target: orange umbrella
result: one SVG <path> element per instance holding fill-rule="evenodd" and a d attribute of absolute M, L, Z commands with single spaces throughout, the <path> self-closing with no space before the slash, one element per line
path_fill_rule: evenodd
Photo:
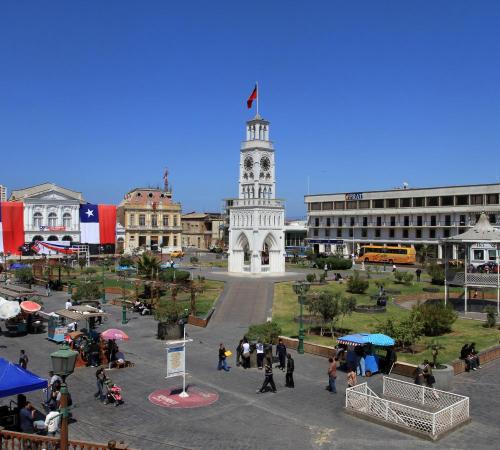
<path fill-rule="evenodd" d="M 20 306 L 23 311 L 27 313 L 33 313 L 37 312 L 41 310 L 41 305 L 35 302 L 31 301 L 24 301 L 20 303 Z"/>

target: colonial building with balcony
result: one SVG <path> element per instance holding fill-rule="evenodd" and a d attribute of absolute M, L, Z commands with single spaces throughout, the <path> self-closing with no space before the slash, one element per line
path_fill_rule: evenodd
<path fill-rule="evenodd" d="M 80 242 L 80 228 L 79 209 L 81 204 L 85 202 L 82 193 L 58 186 L 52 183 L 46 183 L 12 191 L 9 200 L 14 201 L 22 201 L 24 205 L 25 242 L 42 241 L 63 241 Z"/>
<path fill-rule="evenodd" d="M 149 250 L 158 250 L 163 247 L 167 251 L 180 250 L 182 243 L 181 204 L 172 200 L 172 191 L 168 189 L 150 188 L 136 188 L 126 194 L 124 200 L 120 203 L 117 213 L 117 220 L 125 227 L 124 252 L 131 252 L 138 248 Z"/>
<path fill-rule="evenodd" d="M 462 233 L 474 225 L 482 212 L 486 212 L 492 224 L 500 226 L 500 184 L 483 184 L 459 186 L 423 188 L 406 188 L 378 191 L 327 194 L 309 195 L 304 196 L 308 212 L 308 242 L 317 253 L 342 253 L 346 255 L 356 253 L 361 245 L 372 244 L 413 246 L 418 247 L 426 244 L 438 259 L 443 257 L 443 246 L 438 243 L 440 239 Z M 450 248 L 450 257 L 457 258 L 457 247 Z"/>
<path fill-rule="evenodd" d="M 185 247 L 194 247 L 201 250 L 208 250 L 214 247 L 223 246 L 222 242 L 223 238 L 223 226 L 224 222 L 221 213 L 200 213 L 192 212 L 182 216 L 182 245 Z"/>

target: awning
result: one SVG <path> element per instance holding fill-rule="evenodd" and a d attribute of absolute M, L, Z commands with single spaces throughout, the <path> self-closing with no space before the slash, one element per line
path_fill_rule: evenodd
<path fill-rule="evenodd" d="M 363 345 L 370 344 L 377 346 L 391 346 L 395 345 L 395 341 L 390 337 L 386 335 L 378 333 L 374 334 L 364 333 L 359 333 L 357 334 L 347 335 L 337 339 L 337 341 L 341 344 L 353 346 L 359 346 Z"/>
<path fill-rule="evenodd" d="M 73 321 L 77 321 L 86 320 L 89 318 L 94 317 L 102 317 L 107 315 L 107 313 L 101 313 L 97 312 L 89 313 L 82 313 L 74 311 L 63 309 L 65 310 L 61 310 L 55 311 L 57 315 Z"/>
<path fill-rule="evenodd" d="M 36 390 L 47 388 L 47 380 L 0 357 L 0 398 L 28 392 Z"/>

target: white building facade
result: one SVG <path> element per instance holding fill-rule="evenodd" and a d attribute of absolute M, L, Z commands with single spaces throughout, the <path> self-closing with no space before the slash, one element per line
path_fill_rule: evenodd
<path fill-rule="evenodd" d="M 50 183 L 39 185 L 11 192 L 10 201 L 22 201 L 24 205 L 25 242 L 42 241 L 63 241 L 80 242 L 80 228 L 79 209 L 84 200 L 82 194 Z"/>
<path fill-rule="evenodd" d="M 3 202 L 7 201 L 7 188 L 5 186 L 1 185 L 0 186 L 0 201 Z"/>
<path fill-rule="evenodd" d="M 263 119 L 257 114 L 254 119 L 247 122 L 246 133 L 246 139 L 242 144 L 240 152 L 239 191 L 239 198 L 226 200 L 229 210 L 229 234 L 228 271 L 234 273 L 248 273 L 257 274 L 265 272 L 280 273 L 285 271 L 284 221 L 285 217 L 284 200 L 276 199 L 275 160 L 275 153 L 273 145 L 269 138 L 269 122 Z"/>
<path fill-rule="evenodd" d="M 496 226 L 500 226 L 500 184 L 475 185 L 411 189 L 407 188 L 379 191 L 310 195 L 305 196 L 308 213 L 308 242 L 316 253 L 341 253 L 349 255 L 358 251 L 360 246 L 370 244 L 413 246 L 417 249 L 425 244 L 436 258 L 443 258 L 443 245 L 439 244 L 440 239 L 447 238 L 464 232 L 475 224 L 482 211 L 487 214 L 491 223 Z M 457 258 L 457 245 L 450 248 L 450 258 Z"/>

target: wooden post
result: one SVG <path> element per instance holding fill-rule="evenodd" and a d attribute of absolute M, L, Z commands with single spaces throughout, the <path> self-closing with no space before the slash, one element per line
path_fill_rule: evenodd
<path fill-rule="evenodd" d="M 60 441 L 60 450 L 68 450 L 68 412 L 67 408 L 68 402 L 68 390 L 64 381 L 60 388 L 61 398 L 60 404 L 61 416 Z"/>

